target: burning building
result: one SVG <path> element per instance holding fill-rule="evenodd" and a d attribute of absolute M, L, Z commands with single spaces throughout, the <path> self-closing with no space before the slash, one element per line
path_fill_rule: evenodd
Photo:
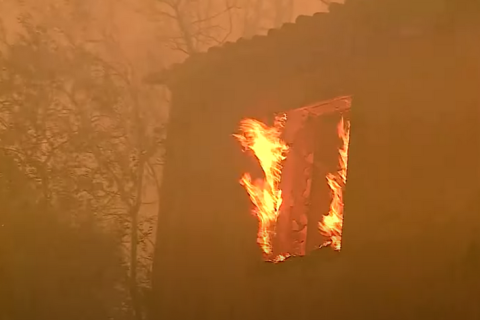
<path fill-rule="evenodd" d="M 296 22 L 271 31 L 268 35 L 225 45 L 191 57 L 182 64 L 150 77 L 150 81 L 167 84 L 173 94 L 166 149 L 166 159 L 162 190 L 162 214 L 159 219 L 154 279 L 154 305 L 168 319 L 298 319 L 328 318 L 411 319 L 478 319 L 479 310 L 474 295 L 480 291 L 480 275 L 467 272 L 469 263 L 464 260 L 474 238 L 475 225 L 479 225 L 479 121 L 480 49 L 478 43 L 480 11 L 475 1 L 464 0 L 427 2 L 387 0 L 347 0 L 345 5 L 332 5 L 330 12 L 299 18 Z M 275 264 L 265 264 L 262 260 L 278 262 L 289 256 L 302 256 Z"/>

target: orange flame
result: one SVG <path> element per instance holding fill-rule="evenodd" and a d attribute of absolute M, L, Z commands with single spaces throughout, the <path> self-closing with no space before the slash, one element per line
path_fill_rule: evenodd
<path fill-rule="evenodd" d="M 322 221 L 319 224 L 319 228 L 322 235 L 329 239 L 322 246 L 330 246 L 335 250 L 339 251 L 341 249 L 341 245 L 343 222 L 343 211 L 344 205 L 343 198 L 343 194 L 346 182 L 348 153 L 350 130 L 350 125 L 348 121 L 344 121 L 343 116 L 338 125 L 337 130 L 339 138 L 342 140 L 342 145 L 339 149 L 339 169 L 337 173 L 330 173 L 326 176 L 327 182 L 331 190 L 333 198 L 332 199 L 328 215 L 324 216 Z"/>
<path fill-rule="evenodd" d="M 272 255 L 272 242 L 275 232 L 275 226 L 278 216 L 280 206 L 282 202 L 282 195 L 279 186 L 281 178 L 282 162 L 286 157 L 288 147 L 285 142 L 281 140 L 280 136 L 286 119 L 286 115 L 275 118 L 275 123 L 273 127 L 269 127 L 259 121 L 252 119 L 245 119 L 241 121 L 240 126 L 241 134 L 234 135 L 241 144 L 244 149 L 252 151 L 258 160 L 261 167 L 264 173 L 264 178 L 253 181 L 249 173 L 244 174 L 240 181 L 247 191 L 254 206 L 253 214 L 258 218 L 259 222 L 258 238 L 257 241 L 263 251 L 264 255 L 268 258 Z"/>

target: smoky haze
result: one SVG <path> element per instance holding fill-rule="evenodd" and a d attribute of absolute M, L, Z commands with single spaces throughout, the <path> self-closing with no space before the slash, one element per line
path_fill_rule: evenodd
<path fill-rule="evenodd" d="M 425 173 L 424 147 L 417 142 L 414 157 L 400 171 L 392 173 L 389 166 L 398 165 L 404 154 L 390 146 L 392 140 L 399 144 L 415 136 L 409 125 L 414 123 L 419 137 L 439 141 L 444 129 L 436 122 L 436 135 L 422 125 L 412 102 L 408 119 L 402 112 L 388 114 L 388 124 L 380 115 L 369 118 L 357 112 L 354 116 L 378 129 L 396 125 L 396 131 L 367 142 L 371 136 L 368 128 L 356 136 L 352 119 L 352 141 L 362 141 L 372 155 L 378 145 L 390 151 L 386 163 L 352 148 L 358 160 L 373 160 L 351 180 L 358 191 L 370 188 L 388 195 L 376 203 L 377 216 L 351 218 L 350 222 L 374 231 L 373 221 L 395 202 L 399 210 L 391 210 L 392 215 L 405 211 L 418 212 L 424 193 L 417 192 L 410 202 L 394 188 L 387 192 L 381 183 L 398 179 L 407 195 L 414 172 L 435 181 L 427 193 L 431 211 L 444 210 L 468 212 L 462 219 L 452 219 L 430 212 L 415 224 L 409 216 L 387 221 L 384 228 L 371 237 L 375 247 L 366 240 L 357 242 L 362 233 L 352 232 L 348 240 L 362 250 L 352 254 L 364 282 L 350 291 L 352 282 L 343 282 L 344 260 L 335 260 L 329 251 L 318 259 L 266 267 L 264 262 L 250 264 L 237 257 L 229 259 L 239 266 L 226 271 L 222 263 L 209 269 L 208 262 L 198 263 L 206 269 L 187 276 L 181 273 L 197 267 L 190 257 L 177 259 L 183 263 L 177 266 L 161 253 L 157 239 L 174 238 L 177 229 L 162 233 L 158 230 L 165 213 L 162 206 L 166 192 L 161 187 L 168 173 L 163 171 L 168 147 L 180 154 L 191 154 L 167 139 L 170 109 L 176 101 L 192 103 L 188 97 L 176 97 L 167 85 L 146 83 L 148 76 L 198 56 L 212 48 L 243 39 L 251 39 L 303 16 L 329 11 L 329 3 L 344 1 L 306 0 L 0 0 L 0 200 L 0 320 L 186 320 L 181 315 L 208 320 L 255 319 L 238 315 L 260 315 L 257 319 L 333 319 L 367 319 L 355 313 L 365 305 L 369 312 L 387 314 L 402 304 L 399 288 L 408 293 L 410 289 L 400 278 L 392 277 L 386 291 L 366 290 L 371 283 L 379 284 L 367 260 L 374 255 L 379 262 L 374 269 L 379 275 L 387 269 L 410 275 L 410 268 L 383 240 L 402 227 L 410 247 L 397 243 L 403 254 L 411 254 L 413 247 L 422 248 L 409 234 L 421 234 L 433 248 L 439 238 L 456 260 L 452 268 L 456 282 L 450 287 L 418 278 L 425 293 L 434 288 L 457 290 L 456 299 L 468 301 L 480 300 L 480 245 L 472 239 L 478 236 L 478 201 L 472 204 L 472 192 L 464 193 L 460 188 L 478 177 L 466 178 L 471 167 L 477 168 L 475 146 L 468 148 L 469 167 L 459 167 L 455 153 L 438 151 L 458 166 L 444 179 L 467 182 L 456 188 L 445 186 L 434 170 Z M 393 95 L 405 98 L 395 104 L 399 110 L 411 102 L 406 92 L 423 89 L 422 72 L 413 73 L 418 82 L 413 82 L 405 70 L 420 69 L 414 63 L 394 68 L 379 57 L 377 47 L 363 48 L 378 70 L 394 69 L 401 81 L 393 82 L 385 70 L 382 78 L 370 70 L 370 63 L 361 66 L 366 79 L 360 89 L 376 98 L 364 101 L 389 104 Z M 416 319 L 429 320 L 456 320 L 455 315 L 465 313 L 474 317 L 461 320 L 480 320 L 480 310 L 473 303 L 470 310 L 431 311 L 426 297 L 410 312 L 398 312 L 398 320 Z M 414 101 L 440 102 L 431 96 L 459 90 L 466 97 L 478 87 L 478 61 L 466 67 L 478 52 L 477 47 L 467 53 L 458 53 L 465 72 L 475 73 L 467 84 L 457 81 L 454 88 L 443 86 Z M 328 293 L 307 280 L 321 273 L 325 261 L 334 272 L 321 275 L 326 288 L 339 288 Z M 347 305 L 338 297 L 327 307 L 322 297 L 336 294 L 341 290 L 354 303 Z M 259 288 L 247 302 L 234 298 L 250 295 L 250 291 L 223 295 L 235 290 L 234 286 Z M 186 121 L 185 131 L 189 134 L 203 125 L 213 137 L 208 121 L 191 124 Z M 443 229 L 430 229 L 443 237 L 430 238 L 419 228 L 429 228 L 434 219 Z M 478 98 L 460 100 L 452 93 L 452 105 L 478 105 Z M 254 231 L 257 223 L 246 209 L 241 219 Z M 235 237 L 248 240 L 249 254 L 255 251 L 256 234 Z M 401 29 L 402 34 L 415 35 L 422 22 L 415 21 L 412 28 Z M 201 259 L 203 238 L 198 238 L 192 251 Z M 477 119 L 458 116 L 472 128 L 479 128 Z M 388 47 L 392 56 L 403 54 L 402 45 Z M 202 279 L 199 275 L 218 272 L 225 278 Z M 226 161 L 203 156 L 205 166 Z M 198 87 L 185 89 L 203 96 L 203 86 L 194 80 Z M 369 83 L 388 88 L 379 96 Z M 371 301 L 381 297 L 392 304 L 381 306 Z M 195 150 L 201 150 L 204 142 L 191 139 Z M 224 225 L 231 224 L 229 212 L 222 212 Z M 439 257 L 444 252 L 443 247 L 431 252 L 431 257 Z M 244 279 L 227 278 L 241 269 Z M 456 117 L 444 111 L 442 122 Z M 362 192 L 350 198 L 362 204 Z M 209 201 L 202 210 L 206 212 L 216 205 Z M 183 162 L 194 167 L 194 155 Z M 202 184 L 197 181 L 184 188 L 189 190 Z M 440 71 L 428 80 L 443 78 Z M 363 109 L 373 114 L 377 105 Z M 425 257 L 419 248 L 416 257 L 420 260 Z M 201 190 L 191 198 L 201 200 Z M 404 91 L 394 86 L 399 83 L 406 86 Z M 379 170 L 389 171 L 391 176 L 380 174 Z M 467 36 L 460 41 L 475 43 Z M 161 244 L 173 251 L 173 244 Z M 458 146 L 454 137 L 447 142 Z M 288 80 L 282 89 L 291 89 Z M 241 283 L 243 279 L 260 284 Z M 455 122 L 450 129 L 462 127 Z M 240 250 L 244 243 L 239 241 L 236 245 Z M 282 308 L 289 303 L 287 315 Z M 228 226 L 237 233 L 241 228 Z M 369 170 L 377 174 L 371 180 Z M 204 293 L 215 292 L 213 298 Z"/>

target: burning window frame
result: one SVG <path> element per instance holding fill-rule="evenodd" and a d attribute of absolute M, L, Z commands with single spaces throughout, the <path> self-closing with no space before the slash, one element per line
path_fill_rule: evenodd
<path fill-rule="evenodd" d="M 296 167 L 294 157 L 289 158 L 289 154 L 296 151 L 292 146 L 298 132 L 304 128 L 308 119 L 316 118 L 331 114 L 337 114 L 341 117 L 336 127 L 339 142 L 338 151 L 338 165 L 336 170 L 331 170 L 325 176 L 331 195 L 329 209 L 318 222 L 317 230 L 324 239 L 315 248 L 330 247 L 337 251 L 341 250 L 344 204 L 343 200 L 347 179 L 349 143 L 350 133 L 350 121 L 348 115 L 351 105 L 351 97 L 340 97 L 335 99 L 291 110 L 275 115 L 273 126 L 269 126 L 257 120 L 248 118 L 241 121 L 239 127 L 239 133 L 234 135 L 245 151 L 249 151 L 257 160 L 263 172 L 263 177 L 255 179 L 246 171 L 239 182 L 246 190 L 253 205 L 252 213 L 258 220 L 259 224 L 257 238 L 257 243 L 263 251 L 263 260 L 276 263 L 284 261 L 291 256 L 303 256 L 309 252 L 305 247 L 307 233 L 306 222 L 299 223 L 295 221 L 308 219 L 308 204 L 303 210 L 303 219 L 293 219 L 290 213 L 295 206 L 302 201 L 295 201 L 290 191 L 298 187 L 298 183 L 295 187 L 291 180 L 302 180 L 302 186 L 303 202 L 307 203 L 311 196 L 312 170 L 315 155 L 313 150 L 303 151 L 304 167 L 303 175 L 296 170 L 289 169 Z M 288 215 L 287 220 L 294 221 L 286 233 L 291 233 L 294 228 L 302 240 L 297 241 L 289 239 L 290 244 L 282 247 L 277 240 L 282 231 L 278 232 L 279 219 Z"/>

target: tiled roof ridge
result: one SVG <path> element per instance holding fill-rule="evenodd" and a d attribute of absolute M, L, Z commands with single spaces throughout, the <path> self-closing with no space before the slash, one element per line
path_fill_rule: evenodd
<path fill-rule="evenodd" d="M 294 28 L 298 28 L 299 25 L 303 25 L 317 19 L 321 16 L 327 15 L 331 12 L 336 11 L 339 6 L 346 6 L 342 3 L 332 2 L 329 6 L 329 11 L 317 12 L 311 15 L 301 15 L 296 18 L 294 22 L 288 22 L 283 24 L 279 27 L 269 29 L 266 34 L 256 35 L 250 38 L 242 37 L 234 41 L 228 41 L 221 45 L 211 47 L 205 51 L 196 53 L 186 58 L 183 62 L 175 63 L 161 71 L 150 75 L 144 80 L 148 83 L 162 83 L 167 82 L 169 77 L 180 69 L 187 68 L 187 66 L 204 61 L 208 57 L 219 54 L 223 54 L 228 51 L 237 50 L 245 45 L 254 46 L 261 43 L 266 39 L 270 39 L 284 33 L 284 31 Z"/>

